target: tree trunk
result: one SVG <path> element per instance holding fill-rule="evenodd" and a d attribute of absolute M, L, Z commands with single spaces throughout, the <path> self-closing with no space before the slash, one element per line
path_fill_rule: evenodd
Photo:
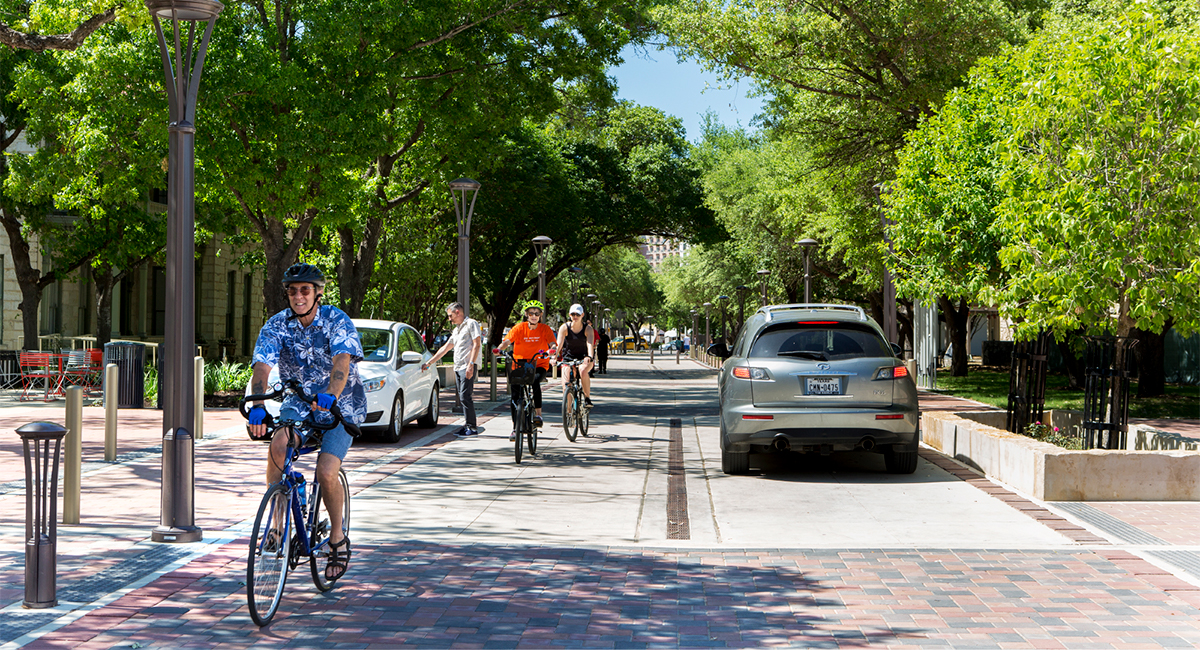
<path fill-rule="evenodd" d="M 29 242 L 23 236 L 20 222 L 9 207 L 0 212 L 0 219 L 9 238 L 14 271 L 22 294 L 22 299 L 18 306 L 22 313 L 23 335 L 23 350 L 39 350 L 38 331 L 38 312 L 43 286 L 39 283 L 40 272 L 32 267 Z"/>
<path fill-rule="evenodd" d="M 1067 388 L 1073 390 L 1082 390 L 1084 386 L 1084 380 L 1085 369 L 1082 360 L 1078 359 L 1071 347 L 1071 334 L 1080 335 L 1084 332 L 1081 330 L 1077 330 L 1066 335 L 1061 339 L 1055 338 L 1056 344 L 1062 357 L 1063 357 L 1067 372 L 1068 383 Z"/>
<path fill-rule="evenodd" d="M 1129 334 L 1138 341 L 1134 349 L 1137 370 L 1138 386 L 1136 398 L 1144 398 L 1161 396 L 1165 394 L 1165 336 L 1171 326 L 1170 319 L 1159 334 L 1134 327 Z"/>
<path fill-rule="evenodd" d="M 366 220 L 362 241 L 356 245 L 354 239 L 354 231 L 349 225 L 338 228 L 340 247 L 338 274 L 340 308 L 353 318 L 360 317 L 372 273 L 374 269 L 378 243 L 382 233 L 383 219 L 376 217 L 371 217 Z"/>
<path fill-rule="evenodd" d="M 300 248 L 317 214 L 317 208 L 309 208 L 302 214 L 297 216 L 297 225 L 290 234 L 282 221 L 277 219 L 252 219 L 258 229 L 263 245 L 266 262 L 265 267 L 266 279 L 263 289 L 264 304 L 268 318 L 288 307 L 288 302 L 281 286 L 284 273 L 298 258 Z"/>
<path fill-rule="evenodd" d="M 97 319 L 95 336 L 97 347 L 103 348 L 104 344 L 109 342 L 111 337 L 112 305 L 113 288 L 116 284 L 111 264 L 102 264 L 92 267 L 92 276 L 95 286 L 97 305 Z"/>
<path fill-rule="evenodd" d="M 970 312 L 968 300 L 960 298 L 957 307 L 949 297 L 943 296 L 938 298 L 946 323 L 949 328 L 952 347 L 951 375 L 956 377 L 967 376 L 968 370 L 969 349 L 968 345 L 969 321 Z"/>

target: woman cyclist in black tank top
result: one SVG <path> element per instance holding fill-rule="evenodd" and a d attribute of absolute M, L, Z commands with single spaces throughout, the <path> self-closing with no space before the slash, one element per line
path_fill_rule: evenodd
<path fill-rule="evenodd" d="M 559 352 L 566 361 L 580 360 L 584 362 L 579 366 L 585 407 L 590 408 L 592 404 L 590 397 L 590 382 L 589 371 L 594 367 L 596 337 L 594 329 L 584 321 L 584 311 L 581 304 L 573 304 L 569 311 L 569 322 L 562 325 L 559 330 L 557 340 Z M 562 372 L 562 383 L 565 390 L 570 378 L 570 372 Z"/>

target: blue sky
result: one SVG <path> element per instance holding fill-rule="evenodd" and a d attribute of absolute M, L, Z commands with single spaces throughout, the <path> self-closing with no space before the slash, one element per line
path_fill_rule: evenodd
<path fill-rule="evenodd" d="M 749 129 L 751 121 L 762 105 L 761 98 L 746 97 L 752 86 L 748 80 L 733 82 L 730 88 L 721 88 L 716 75 L 705 72 L 693 61 L 677 62 L 673 50 L 658 51 L 653 49 L 641 51 L 633 47 L 626 47 L 622 53 L 625 63 L 609 70 L 609 75 L 617 80 L 619 97 L 643 105 L 655 107 L 683 120 L 689 142 L 700 139 L 701 116 L 711 109 L 725 125 L 732 127 L 740 125 Z"/>

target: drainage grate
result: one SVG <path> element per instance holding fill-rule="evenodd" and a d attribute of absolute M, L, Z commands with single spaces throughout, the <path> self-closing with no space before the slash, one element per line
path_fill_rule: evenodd
<path fill-rule="evenodd" d="M 1166 541 L 1143 531 L 1085 503 L 1075 502 L 1053 502 L 1048 505 L 1070 514 L 1129 544 L 1154 545 L 1170 545 Z"/>
<path fill-rule="evenodd" d="M 681 418 L 671 418 L 670 422 L 669 455 L 668 464 L 667 539 L 690 540 L 690 529 L 687 504 L 687 497 L 683 456 L 682 423 Z"/>
<path fill-rule="evenodd" d="M 1200 578 L 1200 553 L 1185 551 L 1148 551 L 1147 554 L 1163 560 L 1196 578 Z"/>

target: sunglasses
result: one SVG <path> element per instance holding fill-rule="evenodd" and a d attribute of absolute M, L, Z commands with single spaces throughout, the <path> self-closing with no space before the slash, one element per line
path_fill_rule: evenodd
<path fill-rule="evenodd" d="M 542 315 L 542 311 L 538 310 L 529 310 L 526 312 L 527 316 L 540 316 Z"/>
<path fill-rule="evenodd" d="M 307 296 L 312 292 L 312 288 L 308 286 L 298 287 L 293 286 L 289 286 L 286 290 L 287 295 L 292 296 L 299 295 L 303 296 Z"/>
<path fill-rule="evenodd" d="M 575 317 L 582 318 L 583 314 L 575 313 L 571 313 L 570 315 L 571 317 Z"/>

